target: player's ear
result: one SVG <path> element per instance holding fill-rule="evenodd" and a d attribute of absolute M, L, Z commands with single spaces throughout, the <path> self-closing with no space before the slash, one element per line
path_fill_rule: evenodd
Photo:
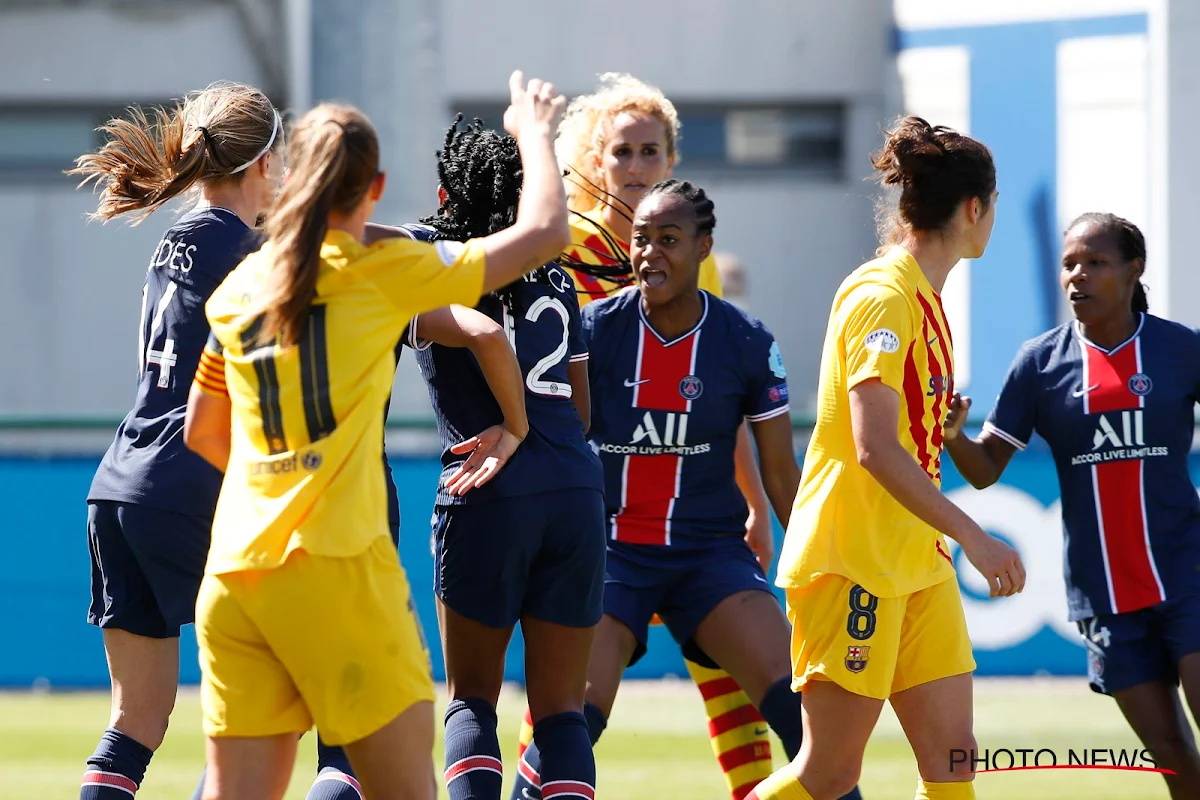
<path fill-rule="evenodd" d="M 372 181 L 368 191 L 369 199 L 377 203 L 383 196 L 386 184 L 386 173 L 380 171 Z"/>
<path fill-rule="evenodd" d="M 699 244 L 700 250 L 698 256 L 701 263 L 708 258 L 712 250 L 714 240 L 712 234 L 702 237 Z"/>

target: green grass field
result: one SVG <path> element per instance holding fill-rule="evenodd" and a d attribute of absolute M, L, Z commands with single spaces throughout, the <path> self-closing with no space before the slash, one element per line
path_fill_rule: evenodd
<path fill-rule="evenodd" d="M 703 712 L 697 691 L 689 683 L 669 682 L 629 683 L 623 688 L 607 732 L 597 747 L 599 795 L 608 799 L 637 797 L 722 800 L 728 796 L 705 737 Z M 25 800 L 51 800 L 76 798 L 81 770 L 108 718 L 108 697 L 102 693 L 0 694 L 0 797 Z M 978 680 L 976 685 L 975 728 L 981 748 L 1052 748 L 1064 763 L 1068 748 L 1137 748 L 1137 743 L 1111 700 L 1090 693 L 1082 679 L 1062 680 Z M 1098 770 L 1069 770 L 984 774 L 976 782 L 979 800 L 1066 800 L 1147 800 L 1168 797 L 1159 775 Z M 154 760 L 138 800 L 188 800 L 202 766 L 203 749 L 197 693 L 187 689 L 180 695 L 170 732 Z M 912 798 L 916 779 L 915 763 L 895 717 L 887 707 L 867 752 L 862 787 L 867 800 L 905 800 Z M 501 731 L 510 785 L 522 700 L 518 691 L 507 691 L 500 704 Z M 287 799 L 302 800 L 313 772 L 314 744 L 306 736 Z M 776 741 L 776 763 L 783 759 Z"/>

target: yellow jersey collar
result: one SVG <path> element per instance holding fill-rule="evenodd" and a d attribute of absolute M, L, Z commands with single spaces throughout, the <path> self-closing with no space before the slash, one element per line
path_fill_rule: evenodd
<path fill-rule="evenodd" d="M 936 296 L 940 296 L 933 288 L 914 256 L 904 248 L 898 245 L 893 245 L 887 253 L 889 259 L 894 264 L 899 275 L 912 289 L 914 293 L 924 293 Z"/>
<path fill-rule="evenodd" d="M 344 230 L 330 229 L 327 233 L 321 247 L 320 255 L 322 260 L 334 266 L 342 266 L 360 257 L 366 249 L 364 245 Z"/>

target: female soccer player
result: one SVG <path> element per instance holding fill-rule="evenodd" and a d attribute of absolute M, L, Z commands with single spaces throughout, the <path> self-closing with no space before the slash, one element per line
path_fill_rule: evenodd
<path fill-rule="evenodd" d="M 299 734 L 316 723 L 327 743 L 345 746 L 368 798 L 433 798 L 435 791 L 431 762 L 433 686 L 406 580 L 388 535 L 382 473 L 382 408 L 393 380 L 393 348 L 414 314 L 456 303 L 470 304 L 559 253 L 567 241 L 565 200 L 552 153 L 551 132 L 565 103 L 549 85 L 513 74 L 506 125 L 519 142 L 526 185 L 514 226 L 481 240 L 433 245 L 400 239 L 362 246 L 364 227 L 384 189 L 376 134 L 364 115 L 350 107 L 324 104 L 307 113 L 296 126 L 290 148 L 291 174 L 267 221 L 268 242 L 245 260 L 215 292 L 206 309 L 214 331 L 204 355 L 226 378 L 227 395 L 197 382 L 188 400 L 187 443 L 225 473 L 196 613 L 203 676 L 202 701 L 211 770 L 204 791 L 207 798 L 279 798 L 285 792 Z"/>
<path fill-rule="evenodd" d="M 627 74 L 602 74 L 597 92 L 573 98 L 559 127 L 556 148 L 559 160 L 568 170 L 567 189 L 573 244 L 559 261 L 570 269 L 580 289 L 581 305 L 612 294 L 635 282 L 628 253 L 633 211 L 649 187 L 669 177 L 679 159 L 680 124 L 675 107 L 661 91 Z M 699 652 L 684 660 L 704 699 L 712 745 L 734 800 L 739 800 L 771 770 L 770 738 L 766 726 L 748 697 L 727 674 Z M 735 453 L 738 484 L 749 504 L 745 538 L 767 571 L 775 555 L 770 509 L 751 446 L 748 428 L 743 425 Z M 699 288 L 721 299 L 722 288 L 714 257 L 710 254 L 701 263 Z M 521 753 L 532 732 L 528 720 L 521 733 Z"/>
<path fill-rule="evenodd" d="M 450 477 L 461 461 L 458 448 L 464 433 L 500 423 L 499 410 L 469 355 L 436 345 L 418 350 L 417 357 L 439 420 L 445 477 L 437 496 L 433 522 L 439 616 L 451 702 L 446 713 L 445 779 L 451 799 L 501 797 L 502 771 L 495 706 L 502 685 L 506 651 L 517 620 L 521 622 L 526 649 L 526 681 L 536 739 L 546 755 L 543 771 L 546 796 L 594 797 L 595 767 L 583 709 L 587 666 L 594 628 L 600 617 L 604 563 L 603 490 L 600 462 L 583 437 L 589 414 L 586 363 L 575 285 L 563 268 L 550 264 L 482 299 L 476 308 L 504 326 L 519 360 L 525 383 L 528 433 L 503 472 L 489 486 L 464 494 L 467 485 Z M 514 139 L 483 127 L 481 120 L 460 131 L 461 115 L 448 130 L 438 165 L 440 209 L 410 231 L 432 241 L 463 241 L 484 236 L 512 224 L 522 192 L 521 160 Z"/>
<path fill-rule="evenodd" d="M 804 692 L 804 746 L 798 758 L 758 786 L 749 797 L 764 800 L 830 800 L 857 782 L 865 748 L 885 699 L 891 702 L 914 750 L 920 774 L 916 797 L 940 800 L 974 798 L 971 772 L 951 770 L 947 753 L 956 748 L 972 749 L 972 654 L 955 573 L 941 535 L 955 539 L 989 583 L 992 596 L 1013 594 L 1024 587 L 1025 571 L 1015 551 L 986 533 L 940 492 L 942 428 L 953 387 L 952 341 L 938 293 L 951 269 L 962 259 L 981 256 L 991 236 L 997 195 L 993 159 L 984 144 L 910 116 L 894 127 L 873 163 L 885 185 L 900 188 L 898 217 L 878 258 L 853 271 L 835 295 L 823 352 L 817 419 L 783 549 L 777 583 L 786 589 L 792 632 L 793 687 Z"/>
<path fill-rule="evenodd" d="M 588 674 L 587 715 L 594 742 L 605 728 L 625 668 L 643 655 L 651 616 L 659 614 L 685 652 L 702 652 L 724 667 L 751 698 L 792 754 L 800 748 L 801 705 L 790 689 L 786 622 L 756 557 L 744 540 L 746 505 L 734 479 L 734 450 L 743 417 L 751 420 L 767 492 L 780 519 L 786 523 L 800 475 L 793 450 L 785 368 L 774 339 L 762 324 L 698 288 L 700 263 L 710 254 L 715 220 L 713 203 L 692 183 L 667 180 L 650 188 L 634 214 L 632 254 L 639 288 L 589 305 L 583 313 L 592 390 L 593 424 L 589 436 L 604 465 L 608 544 L 603 617 L 597 632 Z M 536 743 L 524 753 L 531 783 L 538 768 Z"/>
<path fill-rule="evenodd" d="M 175 109 L 135 110 L 129 119 L 112 119 L 103 129 L 108 140 L 99 151 L 81 156 L 71 172 L 104 187 L 95 217 L 106 221 L 128 213 L 138 222 L 180 194 L 198 188 L 198 202 L 167 230 L 152 256 L 142 291 L 136 399 L 95 474 L 88 496 L 88 536 L 92 570 L 92 599 L 87 621 L 102 628 L 112 687 L 111 720 L 88 764 L 80 794 L 82 800 L 124 799 L 137 792 L 153 753 L 162 742 L 177 693 L 180 628 L 193 621 L 195 602 L 208 550 L 211 524 L 222 474 L 183 446 L 182 435 L 187 396 L 210 329 L 202 308 L 216 287 L 258 241 L 251 229 L 273 201 L 283 169 L 281 120 L 267 97 L 249 86 L 221 83 L 190 94 Z"/>
<path fill-rule="evenodd" d="M 960 435 L 971 399 L 955 395 L 946 424 L 946 447 L 962 475 L 978 489 L 997 482 L 1015 451 L 1024 449 L 1034 431 L 1048 442 L 1059 474 L 1066 545 L 1064 567 L 1070 620 L 1076 621 L 1089 653 L 1089 681 L 1094 692 L 1111 695 L 1158 765 L 1176 774 L 1164 776 L 1173 799 L 1200 797 L 1200 757 L 1176 688 L 1181 683 L 1194 716 L 1200 709 L 1200 592 L 1195 575 L 1200 559 L 1200 505 L 1187 465 L 1194 430 L 1193 410 L 1200 393 L 1200 339 L 1196 331 L 1149 314 L 1142 278 L 1146 257 L 1145 238 L 1135 225 L 1114 215 L 1093 213 L 1080 216 L 1067 228 L 1059 280 L 1076 319 L 1026 343 L 1018 353 L 979 439 Z"/>
<path fill-rule="evenodd" d="M 456 305 L 422 314 L 411 323 L 401 343 L 395 349 L 395 359 L 399 360 L 407 342 L 435 343 L 443 346 L 464 348 L 471 353 L 503 417 L 503 430 L 523 439 L 528 429 L 524 398 L 525 392 L 521 370 L 503 329 L 493 321 L 475 310 Z M 317 775 L 305 800 L 362 800 L 362 791 L 344 749 L 324 742 L 317 736 Z M 501 429 L 487 430 L 455 447 L 454 453 L 468 454 L 459 471 L 450 475 L 453 482 L 464 482 L 468 488 L 484 484 L 505 465 L 507 454 L 480 444 L 499 439 Z M 387 495 L 387 520 L 392 542 L 399 546 L 400 515 L 397 491 L 385 449 L 383 461 Z M 207 359 L 204 370 L 198 371 L 196 380 L 219 395 L 225 385 L 225 378 Z M 202 776 L 192 800 L 202 800 L 206 780 Z"/>

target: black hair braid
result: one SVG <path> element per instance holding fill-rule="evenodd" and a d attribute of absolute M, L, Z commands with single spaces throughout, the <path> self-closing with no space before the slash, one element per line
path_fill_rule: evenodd
<path fill-rule="evenodd" d="M 584 245 L 578 246 L 604 260 L 614 260 L 616 264 L 597 264 L 588 262 L 570 253 L 562 253 L 554 262 L 600 281 L 613 284 L 615 288 L 621 288 L 633 282 L 632 262 L 623 245 L 599 222 L 580 212 L 570 211 L 575 217 L 589 221 L 608 249 L 604 252 Z M 567 168 L 563 174 L 563 178 L 578 187 L 601 204 L 611 207 L 631 223 L 633 210 L 621 199 L 595 184 L 582 173 L 574 168 Z M 600 298 L 607 296 L 611 290 L 601 289 L 593 291 L 578 286 L 577 293 Z"/>
<path fill-rule="evenodd" d="M 1068 232 L 1081 224 L 1089 223 L 1096 225 L 1113 237 L 1122 256 L 1126 261 L 1141 260 L 1144 268 L 1147 256 L 1145 237 L 1141 230 L 1133 223 L 1128 220 L 1111 213 L 1088 212 L 1081 215 L 1071 222 L 1067 228 Z M 1131 304 L 1133 312 L 1147 313 L 1149 309 L 1145 286 L 1140 281 L 1135 285 Z"/>
<path fill-rule="evenodd" d="M 482 120 L 477 118 L 464 129 L 458 129 L 464 117 L 460 112 L 446 132 L 442 150 L 437 153 L 439 183 L 446 193 L 446 199 L 437 213 L 419 221 L 436 230 L 435 238 L 463 241 L 487 236 L 512 226 L 516 221 L 523 177 L 520 155 L 515 139 L 506 134 L 485 128 Z M 518 313 L 513 283 L 495 292 L 515 317 Z M 547 280 L 544 265 L 522 280 Z"/>
<path fill-rule="evenodd" d="M 675 196 L 683 198 L 691 204 L 699 236 L 711 235 L 716 226 L 715 205 L 702 188 L 688 181 L 682 181 L 674 179 L 667 179 L 656 184 L 647 191 L 646 198 L 656 195 Z"/>

